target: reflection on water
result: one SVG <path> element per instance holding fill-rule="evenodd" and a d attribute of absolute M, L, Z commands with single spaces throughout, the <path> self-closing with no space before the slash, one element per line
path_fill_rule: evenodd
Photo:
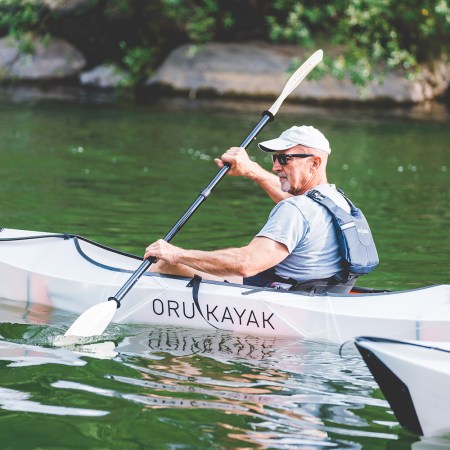
<path fill-rule="evenodd" d="M 107 342 L 60 348 L 52 346 L 56 335 L 64 333 L 66 318 L 55 311 L 52 326 L 13 323 L 23 317 L 23 307 L 9 305 L 7 309 L 11 322 L 0 324 L 0 417 L 7 417 L 8 428 L 12 430 L 28 414 L 49 418 L 39 425 L 48 433 L 47 437 L 41 436 L 32 444 L 47 448 L 54 444 L 51 432 L 55 420 L 62 427 L 74 427 L 69 437 L 76 437 L 81 447 L 100 446 L 111 448 L 148 448 L 143 442 L 159 441 L 152 448 L 164 448 L 183 445 L 194 448 L 253 448 L 372 448 L 382 442 L 398 443 L 388 448 L 407 449 L 415 439 L 400 428 L 355 349 L 346 344 L 341 356 L 337 345 L 305 341 L 291 338 L 262 337 L 170 327 L 113 326 Z M 14 449 L 15 436 L 0 422 L 0 429 Z M 111 435 L 105 431 L 119 424 L 121 429 Z M 10 410 L 15 410 L 15 416 L 3 416 Z M 96 429 L 93 436 L 88 429 Z"/>
<path fill-rule="evenodd" d="M 15 390 L 2 388 L 0 386 L 0 407 L 5 410 L 10 411 L 15 411 L 53 415 L 72 416 L 89 416 L 94 417 L 103 416 L 109 413 L 103 411 L 99 411 L 86 409 L 61 407 L 51 405 L 47 405 L 29 400 L 30 394 L 23 393 Z"/>

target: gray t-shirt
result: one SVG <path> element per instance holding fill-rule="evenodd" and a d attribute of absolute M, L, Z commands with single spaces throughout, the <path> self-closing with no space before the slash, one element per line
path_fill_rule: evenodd
<path fill-rule="evenodd" d="M 305 281 L 328 278 L 342 271 L 343 265 L 332 217 L 328 210 L 305 195 L 291 197 L 280 202 L 273 208 L 266 223 L 257 236 L 267 237 L 286 246 L 290 254 L 285 259 L 275 266 L 275 273 L 284 278 L 292 278 L 298 281 Z M 337 205 L 350 212 L 349 204 L 336 189 L 335 185 L 323 184 L 314 188 L 334 201 Z"/>

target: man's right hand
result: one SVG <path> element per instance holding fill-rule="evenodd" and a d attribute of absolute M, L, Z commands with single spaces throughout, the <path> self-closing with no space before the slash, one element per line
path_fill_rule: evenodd
<path fill-rule="evenodd" d="M 278 176 L 264 169 L 257 163 L 251 160 L 244 148 L 236 147 L 232 147 L 223 154 L 221 158 L 217 158 L 214 160 L 219 168 L 223 167 L 225 163 L 229 163 L 231 166 L 228 172 L 229 175 L 236 176 L 243 176 L 250 180 L 255 182 L 268 194 L 271 199 L 277 203 L 282 200 L 291 196 L 291 195 L 281 190 L 280 181 Z"/>
<path fill-rule="evenodd" d="M 258 164 L 252 161 L 249 157 L 245 149 L 238 147 L 232 147 L 223 154 L 220 159 L 216 157 L 214 160 L 219 168 L 223 167 L 225 163 L 229 163 L 231 167 L 227 174 L 234 176 L 243 176 L 248 178 L 252 178 L 252 175 L 255 171 L 255 169 L 259 168 Z"/>

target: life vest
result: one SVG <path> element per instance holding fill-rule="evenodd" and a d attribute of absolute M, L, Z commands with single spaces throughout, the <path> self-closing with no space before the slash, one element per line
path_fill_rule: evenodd
<path fill-rule="evenodd" d="M 348 293 L 353 286 L 358 276 L 371 272 L 379 263 L 378 255 L 369 225 L 361 210 L 354 205 L 345 195 L 341 189 L 337 188 L 338 192 L 342 195 L 349 205 L 350 213 L 338 206 L 329 198 L 317 190 L 312 190 L 306 193 L 307 196 L 327 209 L 332 217 L 336 232 L 339 247 L 344 263 L 344 271 L 327 279 L 299 282 L 293 279 L 285 279 L 275 274 L 274 268 L 270 268 L 251 277 L 244 278 L 244 284 L 248 285 L 265 287 L 289 286 L 284 289 L 304 291 L 315 293 L 332 292 L 341 294 Z"/>
<path fill-rule="evenodd" d="M 306 193 L 309 198 L 326 208 L 332 216 L 341 253 L 345 267 L 348 272 L 349 276 L 358 276 L 369 273 L 378 265 L 379 261 L 378 255 L 369 225 L 361 210 L 354 205 L 345 195 L 341 189 L 337 188 L 339 192 L 344 198 L 350 206 L 350 214 L 340 207 L 335 204 L 331 199 L 317 190 L 312 190 Z"/>

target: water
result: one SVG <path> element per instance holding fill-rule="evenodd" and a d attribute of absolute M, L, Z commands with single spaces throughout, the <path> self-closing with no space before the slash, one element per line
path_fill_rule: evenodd
<path fill-rule="evenodd" d="M 450 448 L 449 438 L 419 439 L 401 428 L 351 342 L 340 349 L 335 345 L 284 338 L 268 338 L 170 327 L 112 326 L 103 340 L 68 348 L 55 347 L 54 342 L 75 319 L 71 314 L 4 301 L 0 302 L 0 432 L 3 448 L 177 449 L 182 448 L 423 449 Z M 3 227 L 53 232 L 72 232 L 131 253 L 142 254 L 146 245 L 167 232 L 217 171 L 212 159 L 228 147 L 239 144 L 258 120 L 260 112 L 271 105 L 250 103 L 184 102 L 173 100 L 146 106 L 85 103 L 4 102 L 0 104 L 0 196 Z M 377 242 L 382 264 L 374 273 L 364 278 L 362 285 L 398 289 L 448 282 L 449 227 L 448 146 L 450 139 L 449 114 L 420 113 L 397 110 L 337 110 L 284 105 L 276 120 L 262 131 L 261 140 L 270 138 L 295 123 L 314 124 L 331 140 L 330 180 L 342 187 L 367 215 Z M 205 249 L 246 244 L 264 222 L 272 204 L 251 181 L 227 176 L 174 240 L 177 245 Z M 269 168 L 268 158 L 252 146 L 251 156 Z"/>

